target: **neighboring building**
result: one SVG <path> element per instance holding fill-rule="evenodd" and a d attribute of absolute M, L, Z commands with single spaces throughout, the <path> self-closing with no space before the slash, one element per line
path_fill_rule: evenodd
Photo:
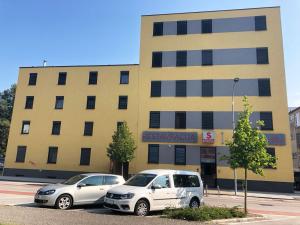
<path fill-rule="evenodd" d="M 289 112 L 290 126 L 290 130 L 292 143 L 293 166 L 294 168 L 295 186 L 298 191 L 299 189 L 300 191 L 300 107 L 297 108 L 295 108 Z"/>
<path fill-rule="evenodd" d="M 267 136 L 270 145 L 267 151 L 277 157 L 277 169 L 266 168 L 264 177 L 249 174 L 249 190 L 293 192 L 293 174 L 289 123 L 286 113 L 288 111 L 285 78 L 280 15 L 280 9 L 276 7 L 267 8 L 153 15 L 142 16 L 141 28 L 140 65 L 21 67 L 18 84 L 5 165 L 5 175 L 18 176 L 32 176 L 64 178 L 82 171 L 110 172 L 110 162 L 106 155 L 106 149 L 119 122 L 126 120 L 137 142 L 136 158 L 129 164 L 129 173 L 133 174 L 145 169 L 158 168 L 181 169 L 199 171 L 206 184 L 228 188 L 233 188 L 233 171 L 222 158 L 229 153 L 224 141 L 232 138 L 232 123 L 231 100 L 234 78 L 239 77 L 235 92 L 235 108 L 237 112 L 243 110 L 242 97 L 247 94 L 254 111 L 251 121 L 264 120 L 265 125 L 262 129 Z M 243 180 L 243 171 L 238 169 L 238 178 Z"/>

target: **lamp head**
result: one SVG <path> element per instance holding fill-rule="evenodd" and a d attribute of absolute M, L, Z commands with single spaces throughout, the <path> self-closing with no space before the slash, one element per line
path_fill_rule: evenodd
<path fill-rule="evenodd" d="M 239 78 L 237 76 L 235 79 L 234 77 L 234 81 L 236 84 L 239 80 Z"/>

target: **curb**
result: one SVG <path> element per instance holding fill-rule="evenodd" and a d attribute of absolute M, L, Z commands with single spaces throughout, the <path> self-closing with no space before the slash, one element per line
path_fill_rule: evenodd
<path fill-rule="evenodd" d="M 61 179 L 54 179 L 38 178 L 22 177 L 14 177 L 4 176 L 0 176 L 0 181 L 7 181 L 18 182 L 22 182 L 39 183 L 57 183 L 65 180 Z"/>
<path fill-rule="evenodd" d="M 252 216 L 254 217 L 238 218 L 226 219 L 214 220 L 207 222 L 203 223 L 206 224 L 225 224 L 237 222 L 249 222 L 260 221 L 264 221 L 266 218 L 262 216 Z"/>

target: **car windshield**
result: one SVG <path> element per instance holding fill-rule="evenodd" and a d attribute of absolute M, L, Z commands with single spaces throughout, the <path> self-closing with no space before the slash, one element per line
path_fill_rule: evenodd
<path fill-rule="evenodd" d="M 77 175 L 73 177 L 72 177 L 67 180 L 63 182 L 62 183 L 62 184 L 69 185 L 73 185 L 79 181 L 86 177 L 86 175 Z"/>
<path fill-rule="evenodd" d="M 155 174 L 138 174 L 136 175 L 127 181 L 124 185 L 133 186 L 144 187 L 148 185 L 156 176 Z"/>

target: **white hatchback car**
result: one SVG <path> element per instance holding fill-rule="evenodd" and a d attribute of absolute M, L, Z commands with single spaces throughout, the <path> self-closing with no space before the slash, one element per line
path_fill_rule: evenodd
<path fill-rule="evenodd" d="M 89 173 L 77 175 L 61 183 L 48 185 L 38 190 L 34 198 L 34 202 L 39 205 L 50 206 L 55 206 L 60 209 L 70 209 L 73 205 L 94 204 L 99 204 L 103 203 L 104 197 L 109 189 L 116 186 L 123 184 L 125 181 L 123 177 L 121 176 L 110 174 Z"/>
<path fill-rule="evenodd" d="M 133 212 L 139 216 L 144 216 L 148 215 L 149 211 L 163 210 L 167 208 L 198 207 L 203 204 L 203 184 L 198 172 L 171 170 L 159 170 L 149 170 L 143 171 L 131 178 L 124 184 L 113 188 L 108 191 L 104 200 L 104 207 L 117 211 L 128 212 Z"/>

